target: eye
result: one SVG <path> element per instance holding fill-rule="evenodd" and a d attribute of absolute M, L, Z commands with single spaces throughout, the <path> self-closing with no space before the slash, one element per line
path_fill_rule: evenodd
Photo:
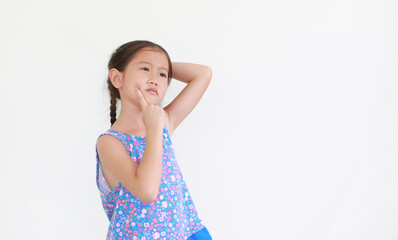
<path fill-rule="evenodd" d="M 163 73 L 159 74 L 163 77 L 167 78 L 167 75 Z"/>
<path fill-rule="evenodd" d="M 145 67 L 140 68 L 145 71 L 149 71 L 149 68 Z"/>

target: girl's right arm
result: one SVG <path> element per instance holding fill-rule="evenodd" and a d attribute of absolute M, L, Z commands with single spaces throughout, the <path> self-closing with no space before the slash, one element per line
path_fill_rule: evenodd
<path fill-rule="evenodd" d="M 98 152 L 102 166 L 109 169 L 112 174 L 119 181 L 135 196 L 143 202 L 151 202 L 155 200 L 158 194 L 161 181 L 163 146 L 163 128 L 165 124 L 166 115 L 163 109 L 157 105 L 147 104 L 141 92 L 137 89 L 137 93 L 143 113 L 143 121 L 146 128 L 146 140 L 144 153 L 139 166 L 132 160 L 123 143 L 111 136 L 105 135 L 99 138 L 97 144 Z"/>
<path fill-rule="evenodd" d="M 148 203 L 154 201 L 158 194 L 160 184 L 161 170 L 163 131 L 154 129 L 152 130 L 148 130 L 146 134 L 146 141 L 145 150 L 139 166 L 132 160 L 123 143 L 114 137 L 109 135 L 104 135 L 99 138 L 97 142 L 97 149 L 103 170 L 108 169 L 112 176 L 107 178 L 112 178 L 120 182 L 125 187 L 135 196 L 142 201 Z"/>

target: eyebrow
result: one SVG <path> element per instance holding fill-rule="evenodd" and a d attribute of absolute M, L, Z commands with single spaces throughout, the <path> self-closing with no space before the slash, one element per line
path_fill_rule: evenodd
<path fill-rule="evenodd" d="M 149 65 L 153 66 L 150 62 L 142 61 L 141 60 L 138 64 L 144 63 Z M 168 69 L 164 67 L 159 67 L 161 68 L 167 71 L 168 71 Z"/>

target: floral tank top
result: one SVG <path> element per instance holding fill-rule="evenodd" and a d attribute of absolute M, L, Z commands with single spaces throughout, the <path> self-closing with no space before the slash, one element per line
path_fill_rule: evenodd
<path fill-rule="evenodd" d="M 166 124 L 163 130 L 163 149 L 161 182 L 156 200 L 150 203 L 146 203 L 140 200 L 124 187 L 120 181 L 114 189 L 110 189 L 103 175 L 99 158 L 98 152 L 96 147 L 96 181 L 97 185 L 105 212 L 110 222 L 106 239 L 125 239 L 142 240 L 157 239 L 161 240 L 178 239 L 186 239 L 203 228 L 205 227 L 199 217 L 177 162 L 174 150 Z M 146 137 L 135 136 L 125 133 L 109 129 L 98 137 L 106 134 L 111 135 L 120 140 L 125 146 L 130 155 L 132 160 L 139 165 L 144 152 Z"/>

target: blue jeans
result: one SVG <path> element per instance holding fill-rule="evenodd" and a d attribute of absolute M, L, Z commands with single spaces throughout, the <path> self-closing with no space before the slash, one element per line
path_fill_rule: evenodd
<path fill-rule="evenodd" d="M 208 231 L 206 227 L 204 227 L 199 231 L 190 236 L 187 240 L 212 240 L 212 238 Z"/>

